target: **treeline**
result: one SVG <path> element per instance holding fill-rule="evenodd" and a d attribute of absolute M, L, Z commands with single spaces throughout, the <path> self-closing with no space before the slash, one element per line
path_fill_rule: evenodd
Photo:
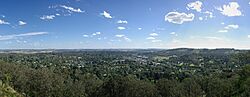
<path fill-rule="evenodd" d="M 200 97 L 204 96 L 209 97 L 250 97 L 250 66 L 248 65 L 243 68 L 243 69 L 236 73 L 224 74 L 214 74 L 211 76 L 194 76 L 190 78 L 186 78 L 182 80 L 171 79 L 149 80 L 140 80 L 136 77 L 132 75 L 124 76 L 114 76 L 101 80 L 93 74 L 88 74 L 90 73 L 83 74 L 77 71 L 73 71 L 66 69 L 52 71 L 46 68 L 40 69 L 35 69 L 25 66 L 9 64 L 1 62 L 0 67 L 0 77 L 2 82 L 7 84 L 13 87 L 17 91 L 24 96 L 29 97 Z"/>

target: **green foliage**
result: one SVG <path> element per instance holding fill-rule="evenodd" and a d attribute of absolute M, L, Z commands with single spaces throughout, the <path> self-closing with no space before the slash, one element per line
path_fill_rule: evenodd
<path fill-rule="evenodd" d="M 180 90 L 184 92 L 182 93 L 180 94 L 183 94 L 184 97 L 201 97 L 203 94 L 203 92 L 200 85 L 193 79 L 189 78 L 186 79 L 185 78 L 181 84 L 181 86 L 182 90 Z"/>
<path fill-rule="evenodd" d="M 23 97 L 23 96 L 15 91 L 15 90 L 5 83 L 3 83 L 0 79 L 0 97 Z"/>
<path fill-rule="evenodd" d="M 153 84 L 147 81 L 139 80 L 133 77 L 129 76 L 125 77 L 115 77 L 110 79 L 103 84 L 97 92 L 97 97 L 157 97 L 158 95 L 157 89 L 156 88 Z"/>
<path fill-rule="evenodd" d="M 20 97 L 23 95 L 26 97 L 250 97 L 250 66 L 245 64 L 249 64 L 250 53 L 246 53 L 246 51 L 222 50 L 199 50 L 179 49 L 176 51 L 171 52 L 159 51 L 152 52 L 146 51 L 133 51 L 129 52 L 115 51 L 103 51 L 69 52 L 45 54 L 1 54 L 0 58 L 6 62 L 0 62 L 0 78 L 1 82 L 0 87 L 0 97 Z"/>
<path fill-rule="evenodd" d="M 160 95 L 163 97 L 182 97 L 182 92 L 181 94 L 182 89 L 179 82 L 176 80 L 160 79 L 162 80 L 159 80 L 156 84 L 158 90 Z"/>

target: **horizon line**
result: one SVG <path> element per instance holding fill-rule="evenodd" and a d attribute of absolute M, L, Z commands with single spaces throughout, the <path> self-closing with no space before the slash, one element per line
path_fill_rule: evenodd
<path fill-rule="evenodd" d="M 164 50 L 179 49 L 207 49 L 211 50 L 222 49 L 227 49 L 242 50 L 250 50 L 250 48 L 193 48 L 185 47 L 181 47 L 179 48 L 0 48 L 0 50 L 120 50 L 118 49 L 123 50 L 134 50 L 139 49 L 143 50 L 152 49 Z"/>

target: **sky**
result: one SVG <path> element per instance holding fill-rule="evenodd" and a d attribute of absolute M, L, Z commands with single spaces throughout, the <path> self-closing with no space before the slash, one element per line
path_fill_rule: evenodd
<path fill-rule="evenodd" d="M 246 49 L 250 49 L 250 0 L 166 0 L 2 0 L 0 4 L 0 49 L 106 49 L 135 48 L 139 49 L 156 48 L 166 49 L 177 48 L 225 48 Z"/>

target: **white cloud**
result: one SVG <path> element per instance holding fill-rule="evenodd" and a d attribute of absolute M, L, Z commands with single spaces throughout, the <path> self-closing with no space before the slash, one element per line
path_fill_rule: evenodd
<path fill-rule="evenodd" d="M 220 32 L 224 33 L 229 31 L 233 29 L 238 29 L 239 27 L 239 25 L 228 25 L 224 27 L 224 29 L 217 31 Z"/>
<path fill-rule="evenodd" d="M 249 38 L 250 38 L 250 35 L 246 36 Z"/>
<path fill-rule="evenodd" d="M 51 20 L 55 18 L 55 15 L 42 15 L 44 16 L 40 17 L 40 19 L 45 20 Z"/>
<path fill-rule="evenodd" d="M 9 25 L 10 23 L 0 19 L 0 24 L 4 24 Z"/>
<path fill-rule="evenodd" d="M 83 37 L 89 37 L 89 35 L 83 35 Z"/>
<path fill-rule="evenodd" d="M 181 24 L 185 22 L 193 21 L 194 17 L 195 17 L 194 14 L 190 13 L 192 14 L 181 13 L 177 12 L 169 12 L 165 17 L 165 21 L 166 21 L 177 24 Z"/>
<path fill-rule="evenodd" d="M 222 14 L 230 17 L 233 16 L 242 16 L 242 12 L 238 9 L 240 6 L 237 2 L 230 2 L 229 5 L 223 5 L 223 7 L 216 8 L 220 11 L 221 11 Z"/>
<path fill-rule="evenodd" d="M 125 40 L 129 42 L 131 42 L 131 39 L 127 38 L 129 37 L 124 37 Z"/>
<path fill-rule="evenodd" d="M 16 40 L 17 43 L 27 43 L 27 41 Z"/>
<path fill-rule="evenodd" d="M 202 22 L 203 18 L 204 17 L 199 17 L 199 21 L 200 19 Z"/>
<path fill-rule="evenodd" d="M 113 18 L 108 12 L 104 11 L 104 12 L 100 14 L 103 15 L 105 17 L 110 19 Z"/>
<path fill-rule="evenodd" d="M 177 36 L 179 35 L 175 32 L 171 32 L 170 34 L 176 36 Z"/>
<path fill-rule="evenodd" d="M 124 37 L 126 35 L 114 35 L 117 37 Z"/>
<path fill-rule="evenodd" d="M 138 30 L 142 30 L 142 28 L 138 28 Z"/>
<path fill-rule="evenodd" d="M 68 10 L 72 12 L 83 13 L 85 11 L 83 11 L 79 8 L 75 8 L 64 5 L 60 5 L 60 7 L 61 7 Z"/>
<path fill-rule="evenodd" d="M 128 36 L 121 34 L 117 34 L 119 35 L 115 35 L 115 37 L 120 38 L 122 38 L 128 42 L 131 42 L 131 39 L 127 37 Z"/>
<path fill-rule="evenodd" d="M 239 25 L 229 25 L 224 28 L 226 29 L 238 29 L 239 27 Z"/>
<path fill-rule="evenodd" d="M 19 21 L 19 25 L 22 26 L 22 25 L 26 25 L 27 23 L 23 21 Z"/>
<path fill-rule="evenodd" d="M 93 36 L 100 35 L 102 33 L 100 32 L 96 32 L 92 34 Z"/>
<path fill-rule="evenodd" d="M 15 36 L 32 36 L 41 35 L 48 34 L 48 32 L 31 32 L 29 33 L 19 34 Z"/>
<path fill-rule="evenodd" d="M 159 35 L 156 33 L 152 33 L 148 35 L 150 35 L 150 37 L 145 38 L 148 40 L 149 40 L 154 43 L 163 41 L 158 39 L 155 37 Z"/>
<path fill-rule="evenodd" d="M 127 28 L 123 27 L 117 27 L 117 29 L 121 30 L 125 30 Z"/>
<path fill-rule="evenodd" d="M 205 11 L 204 13 L 209 15 L 209 18 L 212 18 L 216 16 L 213 16 L 213 13 L 209 11 Z M 206 15 L 206 17 L 207 17 L 207 16 Z"/>
<path fill-rule="evenodd" d="M 204 20 L 208 20 L 208 18 L 214 18 L 215 17 L 212 12 L 208 11 L 204 11 L 206 12 L 199 12 L 205 15 L 199 17 L 198 19 L 201 21 Z"/>
<path fill-rule="evenodd" d="M 202 2 L 200 1 L 194 1 L 196 2 L 192 2 L 188 4 L 187 3 L 188 8 L 189 10 L 189 8 L 193 10 L 196 10 L 197 12 L 201 12 L 202 8 L 201 10 L 202 4 Z"/>
<path fill-rule="evenodd" d="M 158 36 L 158 34 L 156 33 L 151 33 L 150 36 Z"/>
<path fill-rule="evenodd" d="M 0 40 L 8 40 L 15 39 L 20 37 L 33 36 L 41 35 L 48 34 L 48 32 L 28 32 L 30 33 L 19 34 L 7 35 L 3 35 L 1 36 L 0 34 Z"/>
<path fill-rule="evenodd" d="M 163 40 L 152 40 L 151 42 L 155 43 L 156 42 L 161 42 Z"/>
<path fill-rule="evenodd" d="M 176 32 L 172 32 L 169 34 L 174 35 L 176 34 Z"/>
<path fill-rule="evenodd" d="M 116 22 L 119 24 L 125 24 L 129 23 L 125 20 L 120 20 Z"/>
<path fill-rule="evenodd" d="M 96 32 L 97 35 L 101 34 L 101 32 Z"/>
<path fill-rule="evenodd" d="M 148 37 L 145 39 L 150 40 L 154 40 L 156 38 L 154 37 Z"/>
<path fill-rule="evenodd" d="M 218 32 L 224 33 L 228 32 L 228 30 L 219 30 Z"/>

